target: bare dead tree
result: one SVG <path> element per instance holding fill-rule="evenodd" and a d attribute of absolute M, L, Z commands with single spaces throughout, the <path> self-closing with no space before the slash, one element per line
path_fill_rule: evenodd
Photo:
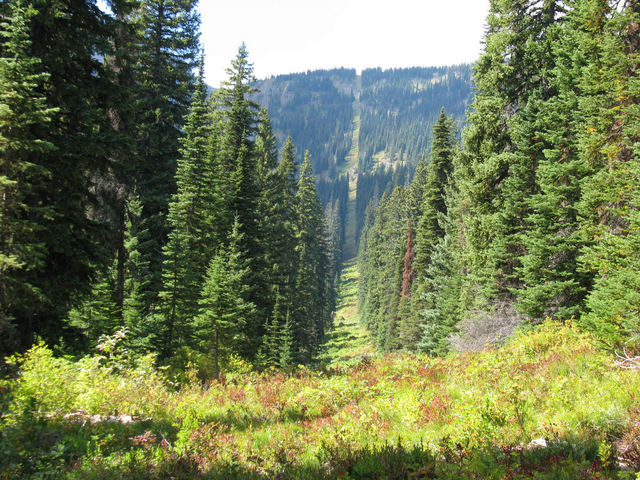
<path fill-rule="evenodd" d="M 625 369 L 632 370 L 640 370 L 640 355 L 632 356 L 627 350 L 627 345 L 635 341 L 639 336 L 635 336 L 628 340 L 624 345 L 621 352 L 615 352 L 617 359 L 614 363 L 615 366 Z"/>

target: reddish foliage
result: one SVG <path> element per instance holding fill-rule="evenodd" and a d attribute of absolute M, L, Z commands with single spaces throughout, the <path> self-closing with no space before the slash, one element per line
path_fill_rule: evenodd
<path fill-rule="evenodd" d="M 448 393 L 441 390 L 438 394 L 433 397 L 429 405 L 421 404 L 420 409 L 422 416 L 423 423 L 441 422 L 445 420 L 448 412 L 452 404 L 452 400 Z"/>
<path fill-rule="evenodd" d="M 244 402 L 246 399 L 246 393 L 241 389 L 230 389 L 229 394 L 229 399 L 233 402 Z"/>
<path fill-rule="evenodd" d="M 325 416 L 317 418 L 311 420 L 307 420 L 302 423 L 307 429 L 316 431 L 320 431 L 325 427 L 333 425 L 335 422 L 333 416 Z"/>
<path fill-rule="evenodd" d="M 636 407 L 632 411 L 624 433 L 616 445 L 619 459 L 625 466 L 636 470 L 640 470 L 640 407 Z"/>
<path fill-rule="evenodd" d="M 134 445 L 143 446 L 147 446 L 154 445 L 157 441 L 157 436 L 150 431 L 146 431 L 142 434 L 134 437 L 130 437 L 130 439 Z"/>
<path fill-rule="evenodd" d="M 524 373 L 531 375 L 537 372 L 538 368 L 538 364 L 528 363 L 523 363 L 519 365 L 520 370 Z"/>
<path fill-rule="evenodd" d="M 280 409 L 285 405 L 280 399 L 280 388 L 278 383 L 269 383 L 260 384 L 256 389 L 258 394 L 258 399 L 263 408 L 270 409 L 276 408 Z"/>

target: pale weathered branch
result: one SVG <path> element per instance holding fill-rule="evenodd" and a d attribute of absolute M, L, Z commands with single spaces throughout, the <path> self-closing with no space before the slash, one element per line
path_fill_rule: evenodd
<path fill-rule="evenodd" d="M 637 335 L 626 342 L 622 350 L 622 353 L 616 351 L 615 354 L 618 360 L 614 362 L 615 366 L 625 369 L 636 369 L 640 370 L 640 356 L 632 356 L 628 353 L 626 345 L 637 340 Z"/>

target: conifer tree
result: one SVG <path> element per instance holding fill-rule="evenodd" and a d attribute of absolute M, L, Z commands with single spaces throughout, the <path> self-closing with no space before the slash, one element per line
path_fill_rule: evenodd
<path fill-rule="evenodd" d="M 14 26 L 7 30 L 2 50 L 9 60 L 21 47 L 19 66 L 24 77 L 17 96 L 9 90 L 16 88 L 15 79 L 3 79 L 3 92 L 10 94 L 4 114 L 19 106 L 15 103 L 30 98 L 24 105 L 41 103 L 32 117 L 11 120 L 16 134 L 24 135 L 23 153 L 30 149 L 33 155 L 29 160 L 34 166 L 25 180 L 23 193 L 14 198 L 32 210 L 30 218 L 39 225 L 26 245 L 37 245 L 29 265 L 21 271 L 27 275 L 20 282 L 37 296 L 31 296 L 28 306 L 18 314 L 23 346 L 28 345 L 36 334 L 49 341 L 77 339 L 77 331 L 63 324 L 68 312 L 90 289 L 94 273 L 110 263 L 103 246 L 109 238 L 105 223 L 94 215 L 96 179 L 111 166 L 109 154 L 119 142 L 106 112 L 114 96 L 114 86 L 100 58 L 110 51 L 111 20 L 91 2 L 56 1 L 38 2 L 18 13 L 23 2 L 11 2 L 12 16 L 19 15 L 23 17 L 28 38 Z M 5 71 L 9 73 L 12 68 L 10 60 Z M 45 71 L 49 76 L 35 79 Z"/>
<path fill-rule="evenodd" d="M 370 330 L 379 349 L 389 351 L 402 347 L 402 312 L 399 310 L 403 276 L 403 256 L 406 251 L 408 223 L 407 192 L 403 187 L 396 187 L 390 196 L 384 194 L 376 211 L 374 223 L 363 233 L 363 247 L 361 252 L 368 263 L 365 273 L 360 278 L 359 290 L 363 293 L 359 309 L 363 323 Z"/>
<path fill-rule="evenodd" d="M 449 349 L 448 339 L 455 331 L 456 326 L 460 320 L 465 303 L 460 296 L 462 284 L 460 257 L 457 253 L 460 249 L 456 242 L 453 225 L 450 221 L 450 217 L 442 216 L 440 221 L 445 230 L 445 234 L 439 239 L 432 252 L 429 265 L 425 273 L 423 291 L 421 301 L 423 308 L 419 311 L 421 332 L 416 346 L 418 350 L 432 354 L 445 354 Z"/>
<path fill-rule="evenodd" d="M 286 368 L 294 366 L 297 358 L 299 358 L 298 348 L 295 336 L 295 329 L 290 310 L 286 310 L 285 319 L 280 338 L 280 354 L 279 363 L 281 367 Z"/>
<path fill-rule="evenodd" d="M 134 195 L 126 201 L 125 216 L 124 239 L 123 245 L 125 253 L 124 270 L 125 283 L 123 287 L 122 322 L 129 332 L 128 342 L 133 351 L 143 351 L 148 350 L 161 351 L 161 324 L 158 317 L 159 312 L 154 309 L 149 311 L 144 298 L 143 292 L 147 291 L 147 284 L 150 280 L 149 265 L 146 258 L 140 252 L 140 245 L 148 241 L 149 232 L 144 227 L 142 216 L 142 205 L 137 195 Z"/>
<path fill-rule="evenodd" d="M 579 259 L 584 270 L 595 276 L 594 284 L 586 299 L 587 313 L 580 318 L 580 323 L 611 349 L 617 349 L 640 333 L 638 314 L 640 306 L 640 235 L 640 196 L 638 189 L 640 182 L 640 84 L 640 43 L 639 39 L 640 7 L 636 2 L 627 2 L 620 13 L 596 2 L 587 2 L 580 15 L 581 24 L 591 27 L 600 26 L 603 31 L 582 46 L 597 52 L 597 59 L 584 69 L 583 85 L 589 95 L 581 100 L 581 108 L 586 115 L 585 126 L 580 133 L 580 153 L 597 172 L 583 182 L 582 200 L 578 208 L 582 215 L 582 233 L 586 244 Z"/>
<path fill-rule="evenodd" d="M 222 210 L 224 215 L 218 221 L 223 225 L 222 230 L 229 232 L 236 212 L 240 217 L 240 223 L 245 234 L 244 242 L 251 242 L 255 236 L 257 225 L 255 210 L 259 193 L 257 186 L 258 178 L 258 164 L 254 149 L 253 137 L 258 124 L 258 107 L 249 97 L 256 90 L 250 85 L 254 81 L 252 64 L 248 61 L 248 53 L 243 43 L 227 71 L 228 79 L 223 82 L 217 96 L 218 106 L 224 117 L 221 136 L 217 158 L 219 182 L 222 188 L 221 194 L 227 203 Z M 249 256 L 253 256 L 253 251 L 249 249 Z"/>
<path fill-rule="evenodd" d="M 324 241 L 325 227 L 322 207 L 317 195 L 309 154 L 305 152 L 304 160 L 301 166 L 295 201 L 295 222 L 297 268 L 295 280 L 295 288 L 296 294 L 292 328 L 296 349 L 297 360 L 307 363 L 311 360 L 324 336 L 324 327 L 328 316 L 327 305 L 326 277 L 328 272 L 326 249 Z"/>
<path fill-rule="evenodd" d="M 252 64 L 249 62 L 247 48 L 242 44 L 227 73 L 228 77 L 217 94 L 218 106 L 222 119 L 218 152 L 216 156 L 217 168 L 216 176 L 221 201 L 215 221 L 221 232 L 229 232 L 235 215 L 237 214 L 242 234 L 242 243 L 241 248 L 250 264 L 249 278 L 246 282 L 252 287 L 249 297 L 260 313 L 253 318 L 254 323 L 247 325 L 247 340 L 244 353 L 249 359 L 258 352 L 264 331 L 265 321 L 259 320 L 268 316 L 268 308 L 266 304 L 264 272 L 261 268 L 263 248 L 257 212 L 261 195 L 258 164 L 254 138 L 258 124 L 258 106 L 250 99 L 250 95 L 255 91 L 251 84 L 254 80 Z"/>
<path fill-rule="evenodd" d="M 136 53 L 138 60 L 134 74 L 137 87 L 136 117 L 137 129 L 137 152 L 135 174 L 137 191 L 141 201 L 144 227 L 149 233 L 149 241 L 139 245 L 140 253 L 148 263 L 151 279 L 140 291 L 146 305 L 147 313 L 158 303 L 158 295 L 162 288 L 163 247 L 166 242 L 169 229 L 166 220 L 170 199 L 176 190 L 175 177 L 183 126 L 187 115 L 195 83 L 194 69 L 196 65 L 199 46 L 199 16 L 197 10 L 197 0 L 141 0 L 135 16 L 139 32 L 139 42 Z"/>
<path fill-rule="evenodd" d="M 414 211 L 418 218 L 414 241 L 412 228 L 409 232 L 404 260 L 403 285 L 398 314 L 400 323 L 399 336 L 403 347 L 414 350 L 420 337 L 421 312 L 425 307 L 423 297 L 428 287 L 426 277 L 435 247 L 444 235 L 444 230 L 441 218 L 447 214 L 447 205 L 445 199 L 451 173 L 456 145 L 455 124 L 452 117 L 448 117 L 442 109 L 432 132 L 430 161 L 414 179 L 417 183 L 409 188 L 408 195 L 409 209 L 415 208 L 414 194 L 422 193 L 420 209 Z M 407 212 L 411 220 L 411 209 Z"/>
<path fill-rule="evenodd" d="M 257 202 L 257 210 L 261 213 L 257 218 L 257 231 L 262 244 L 267 247 L 262 249 L 262 256 L 255 258 L 253 268 L 257 270 L 256 277 L 260 279 L 259 290 L 256 294 L 263 311 L 268 314 L 273 311 L 276 300 L 276 287 L 280 286 L 279 270 L 284 260 L 282 240 L 286 230 L 284 223 L 286 217 L 284 209 L 287 201 L 282 197 L 281 186 L 277 170 L 278 162 L 277 141 L 272 129 L 271 123 L 267 110 L 262 108 L 255 143 L 255 152 L 257 164 L 257 180 L 259 195 Z"/>
<path fill-rule="evenodd" d="M 485 51 L 477 63 L 474 80 L 477 89 L 464 138 L 463 162 L 469 174 L 459 186 L 462 195 L 465 255 L 470 274 L 465 283 L 471 290 L 465 295 L 475 298 L 474 307 L 490 310 L 495 302 L 514 302 L 513 290 L 522 286 L 517 272 L 523 251 L 520 234 L 528 228 L 526 220 L 530 212 L 526 199 L 535 192 L 535 162 L 531 158 L 530 146 L 521 145 L 519 150 L 515 144 L 514 129 L 522 119 L 521 115 L 534 92 L 542 98 L 549 98 L 547 90 L 550 73 L 554 66 L 554 58 L 551 51 L 558 22 L 562 22 L 564 2 L 557 0 L 539 0 L 532 2 L 504 2 L 496 0 L 491 2 Z"/>
<path fill-rule="evenodd" d="M 284 315 L 282 311 L 282 305 L 285 301 L 281 295 L 277 286 L 276 287 L 274 298 L 274 306 L 271 314 L 267 321 L 265 328 L 265 334 L 261 348 L 260 359 L 260 363 L 264 366 L 281 367 L 281 352 L 283 348 L 282 342 L 283 330 L 284 326 L 283 321 Z"/>
<path fill-rule="evenodd" d="M 190 344 L 189 326 L 191 320 L 197 312 L 199 295 L 207 264 L 213 253 L 217 239 L 213 220 L 219 204 L 215 189 L 214 148 L 212 144 L 215 140 L 207 96 L 207 88 L 203 79 L 203 66 L 201 62 L 199 77 L 190 112 L 188 116 L 176 176 L 177 192 L 173 195 L 169 208 L 167 223 L 171 230 L 168 236 L 168 242 L 164 249 L 164 263 L 163 272 L 164 286 L 160 296 L 163 303 L 162 308 L 166 324 L 166 340 L 163 349 L 165 355 L 170 355 L 177 343 Z M 177 331 L 183 340 L 177 342 Z"/>
<path fill-rule="evenodd" d="M 249 270 L 245 255 L 240 249 L 242 242 L 242 233 L 236 216 L 232 229 L 228 245 L 222 247 L 213 257 L 209 265 L 202 291 L 199 314 L 195 323 L 200 345 L 204 352 L 211 354 L 214 368 L 214 377 L 219 378 L 221 364 L 227 356 L 240 350 L 242 344 L 246 342 L 246 326 L 253 322 L 252 318 L 255 314 L 255 305 L 248 300 L 248 288 L 247 281 Z"/>
<path fill-rule="evenodd" d="M 265 333 L 264 348 L 270 358 L 275 359 L 271 345 L 280 345 L 285 323 L 285 317 L 290 310 L 296 297 L 295 280 L 298 262 L 293 254 L 296 244 L 295 230 L 296 226 L 296 216 L 297 167 L 295 159 L 295 149 L 290 136 L 284 144 L 280 161 L 275 171 L 269 178 L 268 186 L 263 190 L 262 231 L 269 248 L 265 249 L 265 260 L 273 305 L 269 322 Z M 280 357 L 277 353 L 278 363 Z"/>
<path fill-rule="evenodd" d="M 438 241 L 444 234 L 444 230 L 440 224 L 440 216 L 447 213 L 445 194 L 452 169 L 454 152 L 456 147 L 455 134 L 455 126 L 453 118 L 448 117 L 442 108 L 439 118 L 433 128 L 431 147 L 430 161 L 426 169 L 426 176 L 423 193 L 420 218 L 416 233 L 416 247 L 415 270 L 419 277 L 423 277 L 428 266 L 433 249 Z"/>
<path fill-rule="evenodd" d="M 118 303 L 117 298 L 116 275 L 116 264 L 99 273 L 90 292 L 82 303 L 69 312 L 69 324 L 80 329 L 86 335 L 88 346 L 95 346 L 102 335 L 107 334 L 112 334 L 122 326 L 121 308 Z"/>
<path fill-rule="evenodd" d="M 49 125 L 55 111 L 49 107 L 45 96 L 37 90 L 38 85 L 47 81 L 48 75 L 42 71 L 41 62 L 30 54 L 29 18 L 37 13 L 33 8 L 23 8 L 17 1 L 10 7 L 10 13 L 0 25 L 2 44 L 0 60 L 0 140 L 0 216 L 0 334 L 3 340 L 0 344 L 0 355 L 9 354 L 19 343 L 17 321 L 22 322 L 34 303 L 38 301 L 38 287 L 32 276 L 42 265 L 48 250 L 38 237 L 38 232 L 51 214 L 50 207 L 38 205 L 32 201 L 35 189 L 45 183 L 51 172 L 38 162 L 38 153 L 54 150 L 54 146 L 51 142 L 41 139 L 40 135 Z M 26 338 L 31 332 L 22 330 L 21 335 Z"/>
<path fill-rule="evenodd" d="M 521 259 L 522 266 L 517 270 L 523 285 L 518 291 L 519 310 L 535 321 L 550 317 L 566 320 L 578 315 L 583 306 L 584 296 L 590 284 L 590 275 L 579 269 L 577 258 L 584 243 L 579 227 L 579 204 L 582 179 L 592 174 L 592 169 L 579 155 L 575 132 L 584 130 L 583 114 L 580 108 L 580 99 L 584 94 L 580 85 L 580 71 L 590 60 L 590 54 L 582 49 L 583 42 L 589 42 L 577 22 L 577 11 L 570 11 L 565 21 L 557 26 L 554 36 L 558 37 L 553 50 L 555 66 L 550 72 L 548 86 L 532 93 L 513 134 L 517 149 L 534 164 L 536 189 L 525 201 L 528 209 L 527 228 L 521 233 L 520 240 L 526 252 Z"/>
<path fill-rule="evenodd" d="M 409 187 L 409 196 L 408 200 L 409 204 L 409 213 L 413 223 L 417 225 L 420 217 L 424 194 L 424 190 L 427 183 L 428 169 L 429 163 L 426 156 L 422 155 L 419 161 Z"/>

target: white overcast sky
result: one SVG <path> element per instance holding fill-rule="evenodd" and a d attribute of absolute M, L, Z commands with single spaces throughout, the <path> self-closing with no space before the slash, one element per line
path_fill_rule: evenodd
<path fill-rule="evenodd" d="M 245 42 L 257 78 L 324 68 L 344 67 L 360 69 L 371 67 L 387 68 L 415 66 L 433 66 L 474 62 L 479 56 L 490 0 L 200 0 L 202 40 L 205 51 L 206 82 L 215 87 L 226 77 L 225 71 L 241 43 Z"/>

